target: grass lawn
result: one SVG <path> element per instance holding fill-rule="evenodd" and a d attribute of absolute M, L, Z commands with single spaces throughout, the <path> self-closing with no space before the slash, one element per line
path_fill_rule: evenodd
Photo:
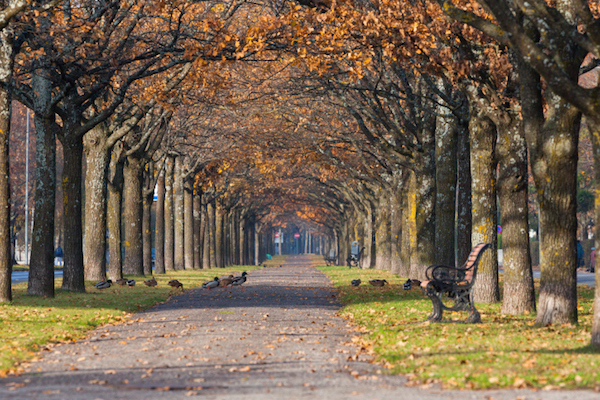
<path fill-rule="evenodd" d="M 406 280 L 386 271 L 352 269 L 337 266 L 319 268 L 330 277 L 340 294 L 340 301 L 345 305 L 340 314 L 365 332 L 357 341 L 375 354 L 377 359 L 387 367 L 390 373 L 407 374 L 412 385 L 427 385 L 433 382 L 440 382 L 446 387 L 472 388 L 529 387 L 545 389 L 564 388 L 592 388 L 600 391 L 600 350 L 589 347 L 592 319 L 593 289 L 586 286 L 579 286 L 579 324 L 542 327 L 534 326 L 535 315 L 513 316 L 501 315 L 501 304 L 476 304 L 484 323 L 478 324 L 450 323 L 431 324 L 425 321 L 432 309 L 431 301 L 417 288 L 407 291 L 401 288 Z M 444 320 L 466 320 L 467 312 L 452 313 L 444 312 Z M 386 279 L 390 284 L 382 288 L 369 285 L 369 279 Z M 363 282 L 359 287 L 352 287 L 349 281 L 360 278 Z"/>
<path fill-rule="evenodd" d="M 158 287 L 150 287 L 144 286 L 142 281 L 150 277 L 126 276 L 138 281 L 135 287 L 113 285 L 109 289 L 98 290 L 93 287 L 94 282 L 86 282 L 86 293 L 74 293 L 61 290 L 62 279 L 56 281 L 56 298 L 41 298 L 26 295 L 27 282 L 13 285 L 13 301 L 9 304 L 0 304 L 0 377 L 10 373 L 19 373 L 19 362 L 30 360 L 35 357 L 35 352 L 50 344 L 79 339 L 91 330 L 101 325 L 120 323 L 133 313 L 150 307 L 166 300 L 180 290 L 174 290 L 166 283 L 171 279 L 176 279 L 183 283 L 184 289 L 197 287 L 216 276 L 226 275 L 230 273 L 237 275 L 242 271 L 250 271 L 260 267 L 248 266 L 236 266 L 222 269 L 183 271 L 170 271 L 165 275 L 156 275 Z M 283 258 L 275 258 L 269 262 L 274 265 L 283 262 Z"/>

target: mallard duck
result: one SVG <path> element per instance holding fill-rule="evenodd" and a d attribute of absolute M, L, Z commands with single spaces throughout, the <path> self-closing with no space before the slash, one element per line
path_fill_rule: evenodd
<path fill-rule="evenodd" d="M 205 288 L 210 289 L 215 288 L 219 286 L 220 281 L 218 277 L 215 277 L 213 280 L 209 281 L 206 282 L 202 284 L 202 288 Z"/>
<path fill-rule="evenodd" d="M 144 281 L 144 283 L 146 286 L 153 287 L 157 286 L 157 282 L 155 278 L 153 276 L 152 279 Z"/>
<path fill-rule="evenodd" d="M 136 285 L 136 281 L 132 279 L 128 279 L 130 280 L 127 280 L 126 284 L 131 287 L 135 286 Z"/>
<path fill-rule="evenodd" d="M 127 279 L 126 279 L 120 278 L 122 279 L 118 279 L 114 282 L 120 285 L 121 286 L 125 286 L 127 283 Z"/>
<path fill-rule="evenodd" d="M 97 289 L 106 289 L 111 287 L 112 282 L 113 281 L 109 279 L 109 280 L 96 283 L 94 286 Z"/>
<path fill-rule="evenodd" d="M 403 289 L 407 290 L 411 290 L 413 286 L 414 287 L 420 287 L 422 281 L 409 279 L 403 284 Z"/>
<path fill-rule="evenodd" d="M 351 285 L 356 287 L 360 285 L 361 284 L 361 280 L 360 279 L 356 279 L 351 281 Z"/>
<path fill-rule="evenodd" d="M 181 288 L 182 292 L 184 292 L 183 284 L 180 281 L 176 280 L 170 280 L 168 283 L 168 285 L 174 288 L 174 289 Z"/>
<path fill-rule="evenodd" d="M 229 275 L 229 276 L 220 280 L 219 286 L 223 287 L 223 289 L 227 286 L 232 284 L 234 277 L 233 275 Z"/>
<path fill-rule="evenodd" d="M 385 281 L 387 280 L 374 279 L 376 280 L 370 280 L 369 283 L 370 284 L 373 286 L 380 287 L 382 287 L 389 282 Z"/>
<path fill-rule="evenodd" d="M 246 279 L 247 272 L 243 271 L 241 275 L 242 276 L 234 277 L 232 282 L 231 285 L 234 286 L 241 286 L 244 282 L 245 284 L 247 277 Z"/>

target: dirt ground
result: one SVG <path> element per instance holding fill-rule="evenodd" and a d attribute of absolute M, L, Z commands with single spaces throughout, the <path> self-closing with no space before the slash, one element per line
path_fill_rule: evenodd
<path fill-rule="evenodd" d="M 574 399 L 598 399 L 600 395 L 591 391 L 540 391 L 518 390 L 488 391 L 443 391 L 438 388 L 405 387 L 406 379 L 401 376 L 387 376 L 351 340 L 357 333 L 346 321 L 336 315 L 339 306 L 327 277 L 309 265 L 310 257 L 290 257 L 284 266 L 251 271 L 243 288 L 194 289 L 135 316 L 125 324 L 103 327 L 94 331 L 84 340 L 52 347 L 41 353 L 38 361 L 25 365 L 25 374 L 0 380 L 0 399 L 176 399 L 200 396 L 207 399 L 381 399 L 398 398 L 431 399 Z"/>

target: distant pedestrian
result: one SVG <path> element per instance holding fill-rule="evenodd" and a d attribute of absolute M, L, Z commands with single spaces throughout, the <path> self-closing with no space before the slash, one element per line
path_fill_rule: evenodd
<path fill-rule="evenodd" d="M 580 240 L 577 240 L 577 268 L 585 267 L 583 266 L 585 265 L 584 258 L 584 251 L 582 246 Z"/>
<path fill-rule="evenodd" d="M 60 246 L 60 245 L 56 248 L 55 253 L 55 266 L 62 266 L 64 265 L 64 261 L 63 260 L 64 254 L 63 250 Z"/>
<path fill-rule="evenodd" d="M 595 272 L 595 247 L 593 247 L 591 248 L 590 259 L 590 265 L 589 272 Z"/>

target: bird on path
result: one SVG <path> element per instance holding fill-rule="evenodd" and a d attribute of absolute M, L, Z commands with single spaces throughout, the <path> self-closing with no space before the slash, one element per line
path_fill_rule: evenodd
<path fill-rule="evenodd" d="M 111 287 L 112 282 L 113 281 L 109 279 L 109 280 L 96 283 L 94 286 L 97 289 L 106 289 Z"/>
<path fill-rule="evenodd" d="M 241 275 L 242 276 L 234 277 L 232 282 L 232 286 L 240 286 L 240 288 L 242 284 L 246 282 L 247 278 L 246 279 L 247 272 L 243 271 Z"/>
<path fill-rule="evenodd" d="M 360 285 L 361 284 L 361 280 L 360 279 L 356 279 L 351 281 L 351 285 L 356 287 Z"/>
<path fill-rule="evenodd" d="M 176 280 L 170 280 L 168 283 L 168 285 L 174 288 L 174 289 L 181 288 L 182 292 L 184 292 L 183 284 L 180 281 Z"/>
<path fill-rule="evenodd" d="M 372 286 L 381 287 L 382 287 L 389 282 L 385 281 L 387 280 L 374 279 L 376 280 L 370 280 L 369 282 Z"/>
<path fill-rule="evenodd" d="M 152 279 L 148 280 L 145 280 L 144 283 L 146 286 L 153 287 L 157 286 L 157 282 L 155 278 L 153 276 Z"/>
<path fill-rule="evenodd" d="M 225 287 L 232 284 L 234 279 L 234 276 L 232 275 L 227 276 L 229 277 L 221 278 L 219 285 L 219 286 L 223 287 L 223 291 Z"/>
<path fill-rule="evenodd" d="M 202 288 L 205 288 L 210 289 L 215 288 L 219 286 L 220 282 L 218 277 L 215 277 L 214 280 L 208 281 L 202 284 Z"/>

